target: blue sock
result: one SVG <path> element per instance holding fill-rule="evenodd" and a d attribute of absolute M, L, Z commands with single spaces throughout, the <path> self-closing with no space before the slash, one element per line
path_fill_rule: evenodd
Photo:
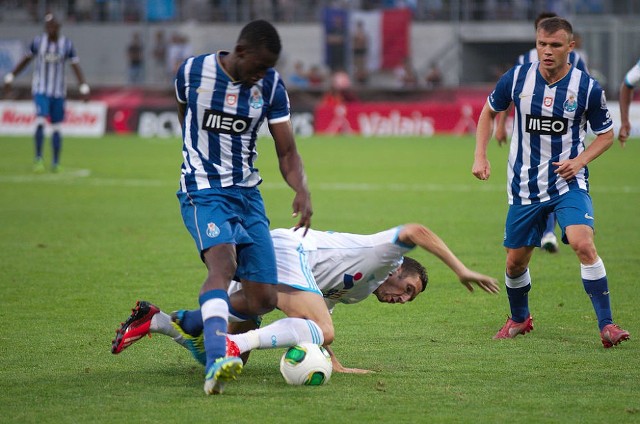
<path fill-rule="evenodd" d="M 514 288 L 506 287 L 511 313 L 511 319 L 516 322 L 521 323 L 525 321 L 530 314 L 528 303 L 528 293 L 532 287 L 530 283 L 524 287 Z"/>
<path fill-rule="evenodd" d="M 218 359 L 226 355 L 226 339 L 229 310 L 229 300 L 226 290 L 211 290 L 200 294 L 199 301 L 201 308 L 203 323 L 204 343 L 207 359 L 207 369 Z"/>
<path fill-rule="evenodd" d="M 598 320 L 598 324 L 600 331 L 607 325 L 613 323 L 610 302 L 607 277 L 606 276 L 597 280 L 590 280 L 582 279 L 585 290 L 590 298 Z"/>
<path fill-rule="evenodd" d="M 609 297 L 608 282 L 604 265 L 600 257 L 598 257 L 596 262 L 591 265 L 581 264 L 581 273 L 584 289 L 590 298 L 598 320 L 598 325 L 601 332 L 605 325 L 613 323 Z"/>
<path fill-rule="evenodd" d="M 200 309 L 185 311 L 181 320 L 180 321 L 180 326 L 182 330 L 189 334 L 193 336 L 197 336 L 201 334 L 203 330 L 202 314 Z"/>
<path fill-rule="evenodd" d="M 543 234 L 551 233 L 555 233 L 555 228 L 556 224 L 555 213 L 551 212 L 547 217 L 546 223 L 546 227 Z"/>
<path fill-rule="evenodd" d="M 40 159 L 42 158 L 42 154 L 44 139 L 44 126 L 42 125 L 38 125 L 36 129 L 35 136 L 34 135 L 35 147 L 35 153 L 36 159 Z"/>
<path fill-rule="evenodd" d="M 62 139 L 61 135 L 59 131 L 54 131 L 52 135 L 52 142 L 53 156 L 52 161 L 53 165 L 57 165 L 59 163 L 59 159 L 62 145 Z"/>

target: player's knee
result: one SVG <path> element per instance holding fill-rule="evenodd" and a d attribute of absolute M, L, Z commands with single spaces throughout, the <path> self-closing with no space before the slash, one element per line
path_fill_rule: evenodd
<path fill-rule="evenodd" d="M 571 244 L 571 246 L 575 252 L 579 259 L 581 263 L 594 263 L 597 259 L 598 255 L 595 247 L 593 243 L 589 240 L 581 240 Z"/>
<path fill-rule="evenodd" d="M 332 322 L 317 322 L 316 324 L 319 326 L 323 334 L 324 340 L 324 344 L 331 344 L 334 340 L 335 335 L 334 328 Z"/>

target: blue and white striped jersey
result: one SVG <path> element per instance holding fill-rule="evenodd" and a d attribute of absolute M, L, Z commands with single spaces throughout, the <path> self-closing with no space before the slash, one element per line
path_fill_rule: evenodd
<path fill-rule="evenodd" d="M 584 72 L 589 73 L 586 63 L 580 55 L 579 53 L 574 50 L 569 53 L 568 61 L 575 67 L 580 70 Z M 521 64 L 535 62 L 539 61 L 537 50 L 535 47 L 528 52 L 519 56 L 516 65 Z"/>
<path fill-rule="evenodd" d="M 633 88 L 637 86 L 640 82 L 640 59 L 626 74 L 624 80 L 625 85 L 629 87 L 629 88 Z"/>
<path fill-rule="evenodd" d="M 270 68 L 264 77 L 251 87 L 233 81 L 220 64 L 219 57 L 227 52 L 190 57 L 179 68 L 175 82 L 177 100 L 186 105 L 183 134 L 183 160 L 180 185 L 180 192 L 191 192 L 207 188 L 236 186 L 253 187 L 262 181 L 255 164 L 257 157 L 256 147 L 258 131 L 265 118 L 271 123 L 287 122 L 290 118 L 290 108 L 289 99 L 282 78 L 275 69 Z"/>
<path fill-rule="evenodd" d="M 63 35 L 59 35 L 57 41 L 51 41 L 46 33 L 35 37 L 31 43 L 27 54 L 31 57 L 35 57 L 32 85 L 32 94 L 42 94 L 50 97 L 61 98 L 65 97 L 66 93 L 65 68 L 66 60 L 70 60 L 73 63 L 78 63 L 79 60 L 72 42 Z"/>
<path fill-rule="evenodd" d="M 575 158 L 585 149 L 584 141 L 588 122 L 594 134 L 602 134 L 613 128 L 604 93 L 598 82 L 585 73 L 573 67 L 562 79 L 549 85 L 538 71 L 539 61 L 515 66 L 502 76 L 488 99 L 490 107 L 497 112 L 506 110 L 512 101 L 515 106 L 514 127 L 511 141 L 508 168 L 507 190 L 510 204 L 528 204 L 547 201 L 571 190 L 581 189 L 588 190 L 588 168 L 584 168 L 569 182 L 554 174 L 553 162 Z"/>

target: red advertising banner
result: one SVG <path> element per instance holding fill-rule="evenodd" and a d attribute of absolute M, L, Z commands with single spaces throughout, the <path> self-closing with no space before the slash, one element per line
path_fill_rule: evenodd
<path fill-rule="evenodd" d="M 107 105 L 102 102 L 92 101 L 88 102 L 74 101 L 66 101 L 65 106 L 65 118 L 62 124 L 62 130 L 65 136 L 82 136 L 99 137 L 104 135 L 106 118 Z M 35 129 L 35 107 L 33 101 L 0 101 L 0 135 L 32 135 Z M 44 129 L 50 132 L 50 125 Z"/>
<path fill-rule="evenodd" d="M 484 103 L 484 99 L 465 99 L 447 103 L 435 102 L 397 103 L 389 102 L 361 103 L 357 102 L 340 104 L 320 104 L 316 110 L 315 117 L 315 132 L 321 134 L 359 134 L 367 136 L 387 136 L 396 135 L 419 136 L 430 136 L 436 133 L 466 134 L 475 132 L 476 123 Z"/>

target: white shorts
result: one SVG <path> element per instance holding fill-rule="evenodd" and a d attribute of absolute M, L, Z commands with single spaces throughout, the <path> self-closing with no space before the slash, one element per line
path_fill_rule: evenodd
<path fill-rule="evenodd" d="M 309 262 L 306 250 L 304 250 L 301 235 L 304 229 L 301 229 L 296 232 L 286 229 L 276 229 L 271 231 L 275 253 L 277 269 L 277 278 L 278 284 L 285 284 L 295 289 L 315 293 L 322 295 L 314 277 Z M 236 281 L 232 281 L 228 291 L 229 294 L 242 289 L 242 284 Z"/>

